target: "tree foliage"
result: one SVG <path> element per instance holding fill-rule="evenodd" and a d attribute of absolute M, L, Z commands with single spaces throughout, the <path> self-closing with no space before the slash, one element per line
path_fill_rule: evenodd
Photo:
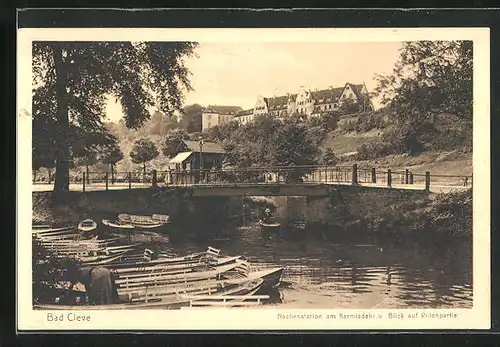
<path fill-rule="evenodd" d="M 437 116 L 444 115 L 452 116 L 463 125 L 463 129 L 468 130 L 472 135 L 472 105 L 473 47 L 471 41 L 420 41 L 416 42 L 405 42 L 400 51 L 400 56 L 390 75 L 377 75 L 378 85 L 374 92 L 381 97 L 382 103 L 390 107 L 393 111 L 393 121 L 398 131 L 402 146 L 411 154 L 417 152 L 422 146 L 422 138 L 433 128 L 428 124 L 433 124 Z"/>
<path fill-rule="evenodd" d="M 145 172 L 145 163 L 157 157 L 159 153 L 154 142 L 146 138 L 141 138 L 136 140 L 132 149 L 130 153 L 131 158 L 133 163 L 138 164 L 142 163 Z"/>
<path fill-rule="evenodd" d="M 266 166 L 284 166 L 313 165 L 319 163 L 321 155 L 319 148 L 320 144 L 326 133 L 325 128 L 318 126 L 311 126 L 308 122 L 304 122 L 297 119 L 288 119 L 284 121 L 268 115 L 262 115 L 255 118 L 254 122 L 244 125 L 228 124 L 219 128 L 220 132 L 219 136 L 223 141 L 226 153 L 226 162 L 231 165 L 239 167 Z M 307 170 L 298 174 L 305 174 Z"/>
<path fill-rule="evenodd" d="M 162 148 L 161 149 L 163 154 L 169 158 L 174 157 L 178 152 L 183 140 L 187 140 L 189 137 L 186 130 L 182 129 L 178 129 L 169 132 L 166 137 L 162 144 Z"/>
<path fill-rule="evenodd" d="M 339 161 L 339 159 L 336 154 L 332 148 L 326 148 L 324 152 L 322 154 L 322 163 L 325 165 L 336 165 Z"/>
<path fill-rule="evenodd" d="M 182 111 L 182 115 L 180 123 L 180 126 L 188 132 L 188 133 L 199 132 L 202 130 L 202 117 L 203 107 L 198 104 L 191 104 L 193 105 L 188 105 L 184 107 Z"/>
<path fill-rule="evenodd" d="M 114 172 L 116 163 L 124 159 L 124 155 L 122 151 L 118 145 L 114 143 L 114 145 L 107 147 L 105 151 L 101 154 L 100 161 L 105 164 L 109 164 L 111 169 L 111 179 L 113 183 L 114 181 Z"/>
<path fill-rule="evenodd" d="M 33 42 L 33 80 L 34 92 L 33 103 L 34 117 L 46 117 L 53 120 L 55 145 L 56 171 L 55 193 L 67 192 L 69 188 L 69 165 L 71 154 L 72 139 L 87 138 L 89 134 L 92 139 L 101 138 L 108 133 L 103 123 L 105 105 L 110 95 L 120 102 L 124 116 L 124 123 L 129 128 L 136 129 L 141 127 L 150 116 L 148 109 L 156 104 L 163 113 L 170 114 L 182 108 L 184 90 L 190 90 L 189 73 L 183 58 L 192 55 L 197 43 L 190 42 Z"/>

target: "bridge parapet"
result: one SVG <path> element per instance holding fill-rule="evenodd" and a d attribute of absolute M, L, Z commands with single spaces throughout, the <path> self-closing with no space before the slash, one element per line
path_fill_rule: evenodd
<path fill-rule="evenodd" d="M 72 183 L 72 190 L 102 190 L 143 188 L 160 186 L 173 187 L 202 187 L 209 188 L 215 192 L 214 187 L 232 189 L 239 188 L 250 188 L 263 191 L 262 186 L 269 186 L 271 194 L 275 186 L 308 185 L 357 185 L 367 187 L 373 187 L 397 189 L 423 190 L 429 192 L 444 192 L 455 189 L 467 189 L 472 187 L 472 176 L 438 175 L 433 175 L 429 172 L 421 173 L 415 173 L 409 169 L 399 170 L 368 168 L 359 167 L 355 164 L 351 166 L 285 166 L 237 168 L 213 170 L 175 171 L 158 171 L 154 170 L 141 175 L 128 173 L 114 173 L 113 178 L 107 173 L 99 173 L 91 172 Z M 33 191 L 51 190 L 52 186 L 36 182 L 33 186 Z"/>

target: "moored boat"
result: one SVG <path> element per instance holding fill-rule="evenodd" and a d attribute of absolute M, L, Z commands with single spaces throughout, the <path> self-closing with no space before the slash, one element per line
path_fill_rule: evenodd
<path fill-rule="evenodd" d="M 78 224 L 78 230 L 85 232 L 89 232 L 95 230 L 97 227 L 97 223 L 94 221 L 90 219 L 85 219 Z"/>
<path fill-rule="evenodd" d="M 259 220 L 259 224 L 263 229 L 268 230 L 276 230 L 280 228 L 281 227 L 281 223 L 275 223 L 265 222 L 261 220 L 260 222 Z"/>
<path fill-rule="evenodd" d="M 32 226 L 32 232 L 35 234 L 42 234 L 60 232 L 66 232 L 71 231 L 75 229 L 75 226 L 56 227 L 52 227 L 47 225 L 45 225 L 38 227 Z"/>
<path fill-rule="evenodd" d="M 132 225 L 136 227 L 147 228 L 154 228 L 162 226 L 166 224 L 170 223 L 170 218 L 168 215 L 154 214 L 151 216 L 144 216 L 125 214 L 119 214 L 118 217 L 119 221 L 123 223 Z"/>
<path fill-rule="evenodd" d="M 125 229 L 129 230 L 131 229 L 135 229 L 135 226 L 118 220 L 119 221 L 114 221 L 106 219 L 103 219 L 102 221 L 103 225 L 108 226 L 112 228 L 119 229 Z"/>

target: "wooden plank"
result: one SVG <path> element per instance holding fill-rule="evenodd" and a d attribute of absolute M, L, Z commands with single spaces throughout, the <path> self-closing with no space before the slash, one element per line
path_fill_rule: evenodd
<path fill-rule="evenodd" d="M 246 302 L 240 301 L 227 301 L 223 302 L 213 301 L 214 302 L 206 301 L 196 301 L 198 300 L 194 301 L 190 304 L 192 307 L 201 306 L 221 306 L 225 307 L 236 306 L 257 306 L 262 305 L 262 302 L 258 301 L 250 301 Z"/>
<path fill-rule="evenodd" d="M 211 295 L 207 296 L 185 297 L 191 300 L 207 300 L 211 299 L 218 300 L 244 300 L 255 299 L 266 300 L 270 298 L 270 296 L 268 295 Z"/>
<path fill-rule="evenodd" d="M 183 274 L 177 274 L 171 275 L 167 274 L 165 275 L 159 274 L 151 276 L 150 281 L 155 281 L 153 280 L 160 281 L 179 280 L 183 280 L 193 278 L 203 278 L 212 277 L 227 271 L 233 268 L 232 265 L 228 266 L 221 266 L 216 268 L 215 270 L 199 272 L 187 272 Z M 144 282 L 144 278 L 140 277 L 138 278 L 134 278 L 126 280 L 122 279 L 115 280 L 117 284 L 126 282 L 130 283 L 135 282 Z"/>

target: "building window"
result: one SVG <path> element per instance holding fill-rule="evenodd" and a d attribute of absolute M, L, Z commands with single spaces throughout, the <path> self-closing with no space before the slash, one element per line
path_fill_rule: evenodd
<path fill-rule="evenodd" d="M 329 103 L 329 109 L 333 108 L 332 107 L 331 103 L 330 105 Z"/>

